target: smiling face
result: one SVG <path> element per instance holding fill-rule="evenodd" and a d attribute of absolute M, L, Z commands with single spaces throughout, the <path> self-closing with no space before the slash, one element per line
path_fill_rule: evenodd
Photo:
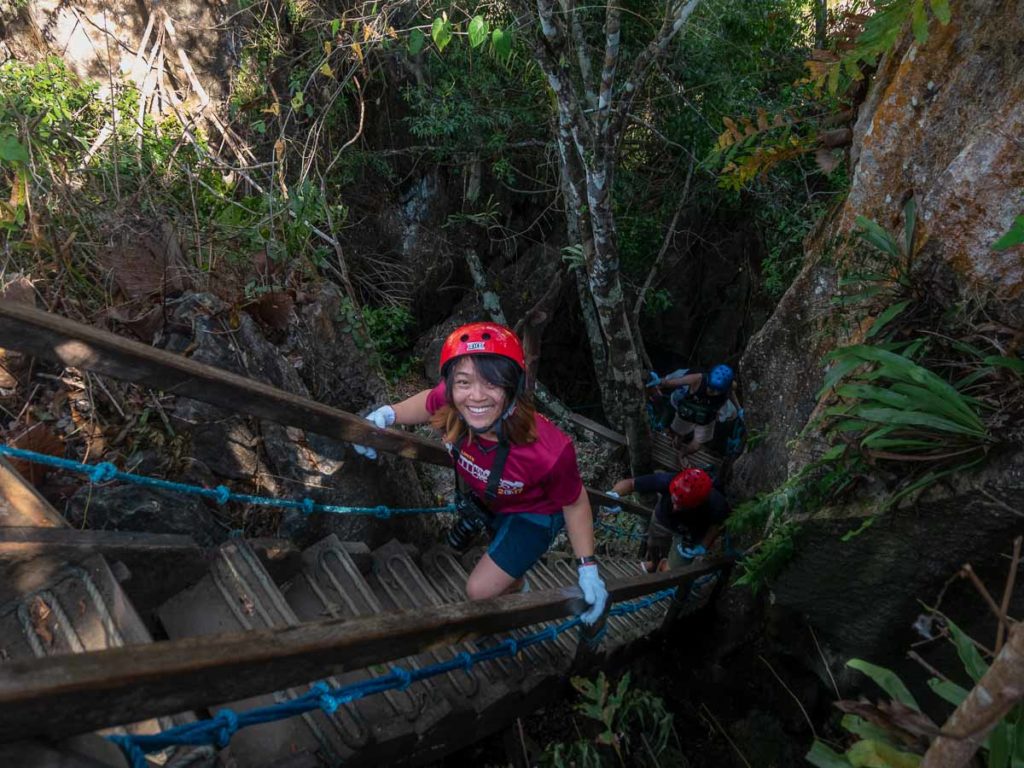
<path fill-rule="evenodd" d="M 506 392 L 501 386 L 488 382 L 479 372 L 470 357 L 464 357 L 456 361 L 452 383 L 451 395 L 453 404 L 467 424 L 476 430 L 487 428 L 498 420 L 506 408 L 507 402 Z M 489 432 L 484 435 L 490 437 L 494 434 Z"/>

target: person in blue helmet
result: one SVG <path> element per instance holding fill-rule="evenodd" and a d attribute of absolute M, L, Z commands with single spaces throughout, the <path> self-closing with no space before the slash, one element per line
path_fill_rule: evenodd
<path fill-rule="evenodd" d="M 742 420 L 743 412 L 735 392 L 734 371 L 729 365 L 719 364 L 707 372 L 691 369 L 682 375 L 670 376 L 664 379 L 654 379 L 649 386 L 659 391 L 672 391 L 671 400 L 676 412 L 670 426 L 671 430 L 677 434 L 682 443 L 679 454 L 682 459 L 713 439 L 715 423 L 721 409 L 731 402 Z"/>

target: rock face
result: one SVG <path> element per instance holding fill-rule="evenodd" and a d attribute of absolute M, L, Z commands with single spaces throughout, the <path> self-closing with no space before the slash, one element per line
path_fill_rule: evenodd
<path fill-rule="evenodd" d="M 837 291 L 837 275 L 828 258 L 861 214 L 893 232 L 902 226 L 903 203 L 913 195 L 919 213 L 911 279 L 949 307 L 969 299 L 983 304 L 989 317 L 1018 330 L 1024 322 L 1024 246 L 996 253 L 990 247 L 1024 210 L 1024 160 L 1020 148 L 1024 107 L 1024 3 L 972 0 L 954 5 L 953 20 L 945 29 L 933 20 L 927 44 L 916 45 L 910 32 L 881 64 L 857 119 L 852 152 L 852 186 L 846 201 L 806 240 L 808 262 L 764 328 L 751 341 L 741 363 L 748 420 L 765 438 L 735 465 L 734 491 L 744 498 L 778 485 L 815 455 L 821 446 L 798 437 L 814 411 L 824 372 L 822 358 L 830 349 L 860 339 L 858 322 L 836 323 L 830 299 Z M 845 544 L 839 537 L 863 522 L 865 512 L 853 505 L 819 512 L 804 521 L 797 558 L 775 586 L 777 602 L 806 616 L 844 656 L 890 657 L 906 651 L 920 600 L 933 600 L 946 580 L 967 561 L 990 575 L 989 589 L 1000 590 L 1012 537 L 1021 531 L 1022 455 L 1012 450 L 992 459 L 984 471 L 936 486 L 911 509 L 890 512 Z M 962 619 L 969 623 L 985 610 L 977 597 L 964 601 Z M 846 338 L 836 338 L 834 329 L 844 327 Z"/>
<path fill-rule="evenodd" d="M 885 62 L 855 125 L 853 161 L 856 165 L 850 194 L 832 226 L 835 234 L 849 230 L 856 215 L 865 215 L 890 228 L 897 221 L 904 199 L 912 193 L 918 202 L 921 276 L 941 275 L 940 264 L 952 268 L 961 296 L 974 289 L 993 294 L 1006 320 L 1018 326 L 1024 319 L 1024 246 L 997 253 L 990 248 L 1024 209 L 1024 165 L 1019 138 L 1024 134 L 1024 3 L 973 0 L 956 5 L 951 23 L 945 28 L 933 22 L 928 41 L 922 47 L 908 40 Z"/>

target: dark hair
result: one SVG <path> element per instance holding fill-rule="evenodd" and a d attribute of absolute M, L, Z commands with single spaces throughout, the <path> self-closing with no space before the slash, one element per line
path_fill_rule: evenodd
<path fill-rule="evenodd" d="M 491 385 L 501 387 L 505 395 L 506 405 L 515 402 L 515 409 L 505 422 L 506 433 L 511 444 L 524 444 L 532 442 L 536 439 L 535 407 L 531 396 L 522 390 L 521 381 L 522 374 L 518 364 L 501 355 L 477 354 L 468 356 L 477 373 Z M 437 411 L 432 419 L 433 426 L 443 432 L 447 441 L 453 443 L 468 431 L 453 402 L 455 370 L 461 357 L 449 361 L 442 373 L 446 386 L 447 406 Z"/>

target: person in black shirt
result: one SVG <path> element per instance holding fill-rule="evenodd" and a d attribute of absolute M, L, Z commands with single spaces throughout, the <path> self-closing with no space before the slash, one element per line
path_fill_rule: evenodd
<path fill-rule="evenodd" d="M 715 542 L 731 509 L 724 495 L 704 470 L 688 467 L 677 474 L 662 472 L 619 480 L 611 490 L 620 496 L 633 492 L 655 492 L 660 493 L 648 531 L 646 571 L 665 570 L 662 558 L 668 553 L 667 568 L 679 567 L 708 552 Z"/>

